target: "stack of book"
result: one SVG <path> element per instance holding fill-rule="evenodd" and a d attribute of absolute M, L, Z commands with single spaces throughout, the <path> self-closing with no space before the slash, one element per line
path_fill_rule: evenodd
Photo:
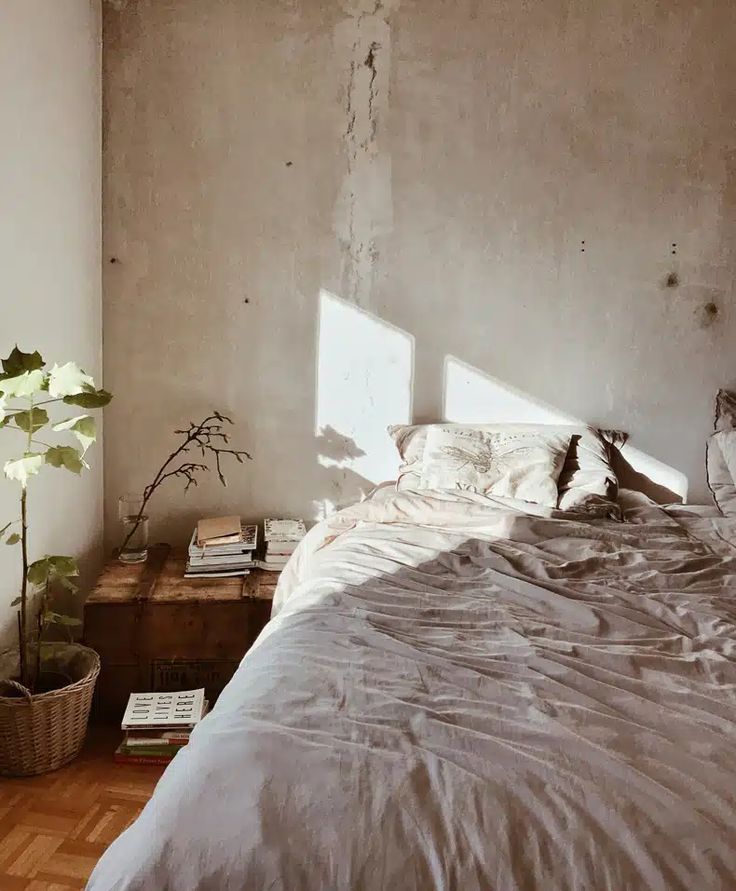
<path fill-rule="evenodd" d="M 264 533 L 265 549 L 263 559 L 257 563 L 262 568 L 269 571 L 282 571 L 297 546 L 306 533 L 305 525 L 303 520 L 281 519 L 269 518 L 264 520 Z"/>
<path fill-rule="evenodd" d="M 246 576 L 254 565 L 254 553 L 257 542 L 257 526 L 242 524 L 239 517 L 224 517 L 203 520 L 199 521 L 190 540 L 185 578 L 220 578 Z"/>
<path fill-rule="evenodd" d="M 125 734 L 123 741 L 116 750 L 114 760 L 119 763 L 166 765 L 188 741 L 192 730 L 207 712 L 208 704 L 204 697 L 204 689 L 169 693 L 131 693 L 121 726 Z"/>

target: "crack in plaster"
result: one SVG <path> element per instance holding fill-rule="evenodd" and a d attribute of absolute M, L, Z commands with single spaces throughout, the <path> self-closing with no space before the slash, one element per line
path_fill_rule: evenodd
<path fill-rule="evenodd" d="M 342 136 L 346 160 L 346 170 L 335 214 L 335 229 L 343 251 L 342 297 L 364 306 L 369 305 L 379 257 L 377 238 L 391 230 L 393 223 L 391 189 L 390 156 L 381 147 L 381 135 L 387 124 L 391 54 L 389 15 L 391 10 L 383 0 L 375 0 L 372 10 L 355 9 L 361 2 L 345 5 L 350 17 L 341 22 L 335 32 L 335 44 L 338 57 L 344 60 L 344 69 L 347 73 L 345 88 L 345 124 Z"/>

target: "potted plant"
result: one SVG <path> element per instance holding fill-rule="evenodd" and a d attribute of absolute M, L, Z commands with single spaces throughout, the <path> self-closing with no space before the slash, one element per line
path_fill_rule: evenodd
<path fill-rule="evenodd" d="M 47 554 L 31 561 L 29 550 L 28 482 L 46 466 L 79 474 L 86 468 L 85 453 L 96 438 L 96 424 L 89 411 L 107 405 L 112 395 L 95 387 L 93 379 L 72 362 L 47 368 L 39 352 L 24 353 L 16 347 L 3 363 L 0 378 L 0 426 L 19 440 L 19 455 L 3 464 L 4 477 L 20 486 L 19 516 L 0 529 L 0 540 L 19 549 L 21 569 L 20 592 L 11 605 L 17 607 L 19 678 L 0 680 L 0 775 L 32 775 L 52 770 L 75 758 L 84 740 L 92 695 L 100 664 L 96 652 L 71 642 L 71 628 L 80 622 L 54 608 L 60 588 L 76 594 L 77 563 L 73 557 Z M 49 632 L 55 627 L 68 633 L 69 643 L 48 641 Z M 59 420 L 53 421 L 50 411 L 67 410 Z"/>

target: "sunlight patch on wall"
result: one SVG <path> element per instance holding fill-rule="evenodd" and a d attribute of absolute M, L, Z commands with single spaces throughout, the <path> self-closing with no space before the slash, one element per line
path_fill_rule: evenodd
<path fill-rule="evenodd" d="M 448 354 L 445 359 L 443 401 L 443 416 L 445 420 L 458 423 L 519 423 L 576 425 L 585 424 L 584 420 L 549 405 Z M 687 498 L 689 480 L 682 472 L 627 443 L 622 452 L 623 459 L 635 473 L 631 478 L 631 486 L 646 492 L 657 501 L 664 502 Z M 652 484 L 647 492 L 647 481 Z M 622 478 L 622 483 L 627 484 L 628 480 Z"/>
<path fill-rule="evenodd" d="M 458 423 L 520 423 L 543 424 L 574 424 L 583 423 L 580 419 L 560 411 L 552 406 L 531 398 L 526 394 L 464 362 L 452 356 L 446 356 L 444 371 L 443 416 L 445 420 Z"/>
<path fill-rule="evenodd" d="M 412 336 L 323 289 L 320 295 L 320 309 L 317 360 L 317 390 L 315 432 L 320 451 L 319 462 L 324 468 L 332 468 L 332 495 L 325 510 L 351 501 L 378 482 L 396 478 L 398 461 L 395 448 L 386 431 L 388 424 L 409 422 L 411 418 L 414 342 Z"/>

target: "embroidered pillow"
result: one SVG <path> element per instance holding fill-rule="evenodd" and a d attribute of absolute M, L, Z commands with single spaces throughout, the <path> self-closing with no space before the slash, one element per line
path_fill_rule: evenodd
<path fill-rule="evenodd" d="M 571 436 L 570 445 L 558 483 L 558 506 L 560 510 L 583 512 L 591 515 L 621 517 L 617 503 L 618 481 L 612 466 L 612 452 L 626 441 L 627 435 L 616 431 L 601 431 L 585 426 L 512 424 L 466 425 L 440 425 L 395 425 L 388 428 L 402 459 L 397 484 L 399 490 L 419 488 L 422 469 L 422 460 L 428 431 L 435 426 L 501 431 L 505 430 L 561 432 Z"/>
<path fill-rule="evenodd" d="M 558 496 L 557 482 L 570 444 L 571 433 L 513 430 L 495 430 L 462 426 L 431 426 L 427 433 L 420 478 L 420 488 L 469 490 L 485 494 L 514 498 L 556 508 Z"/>

